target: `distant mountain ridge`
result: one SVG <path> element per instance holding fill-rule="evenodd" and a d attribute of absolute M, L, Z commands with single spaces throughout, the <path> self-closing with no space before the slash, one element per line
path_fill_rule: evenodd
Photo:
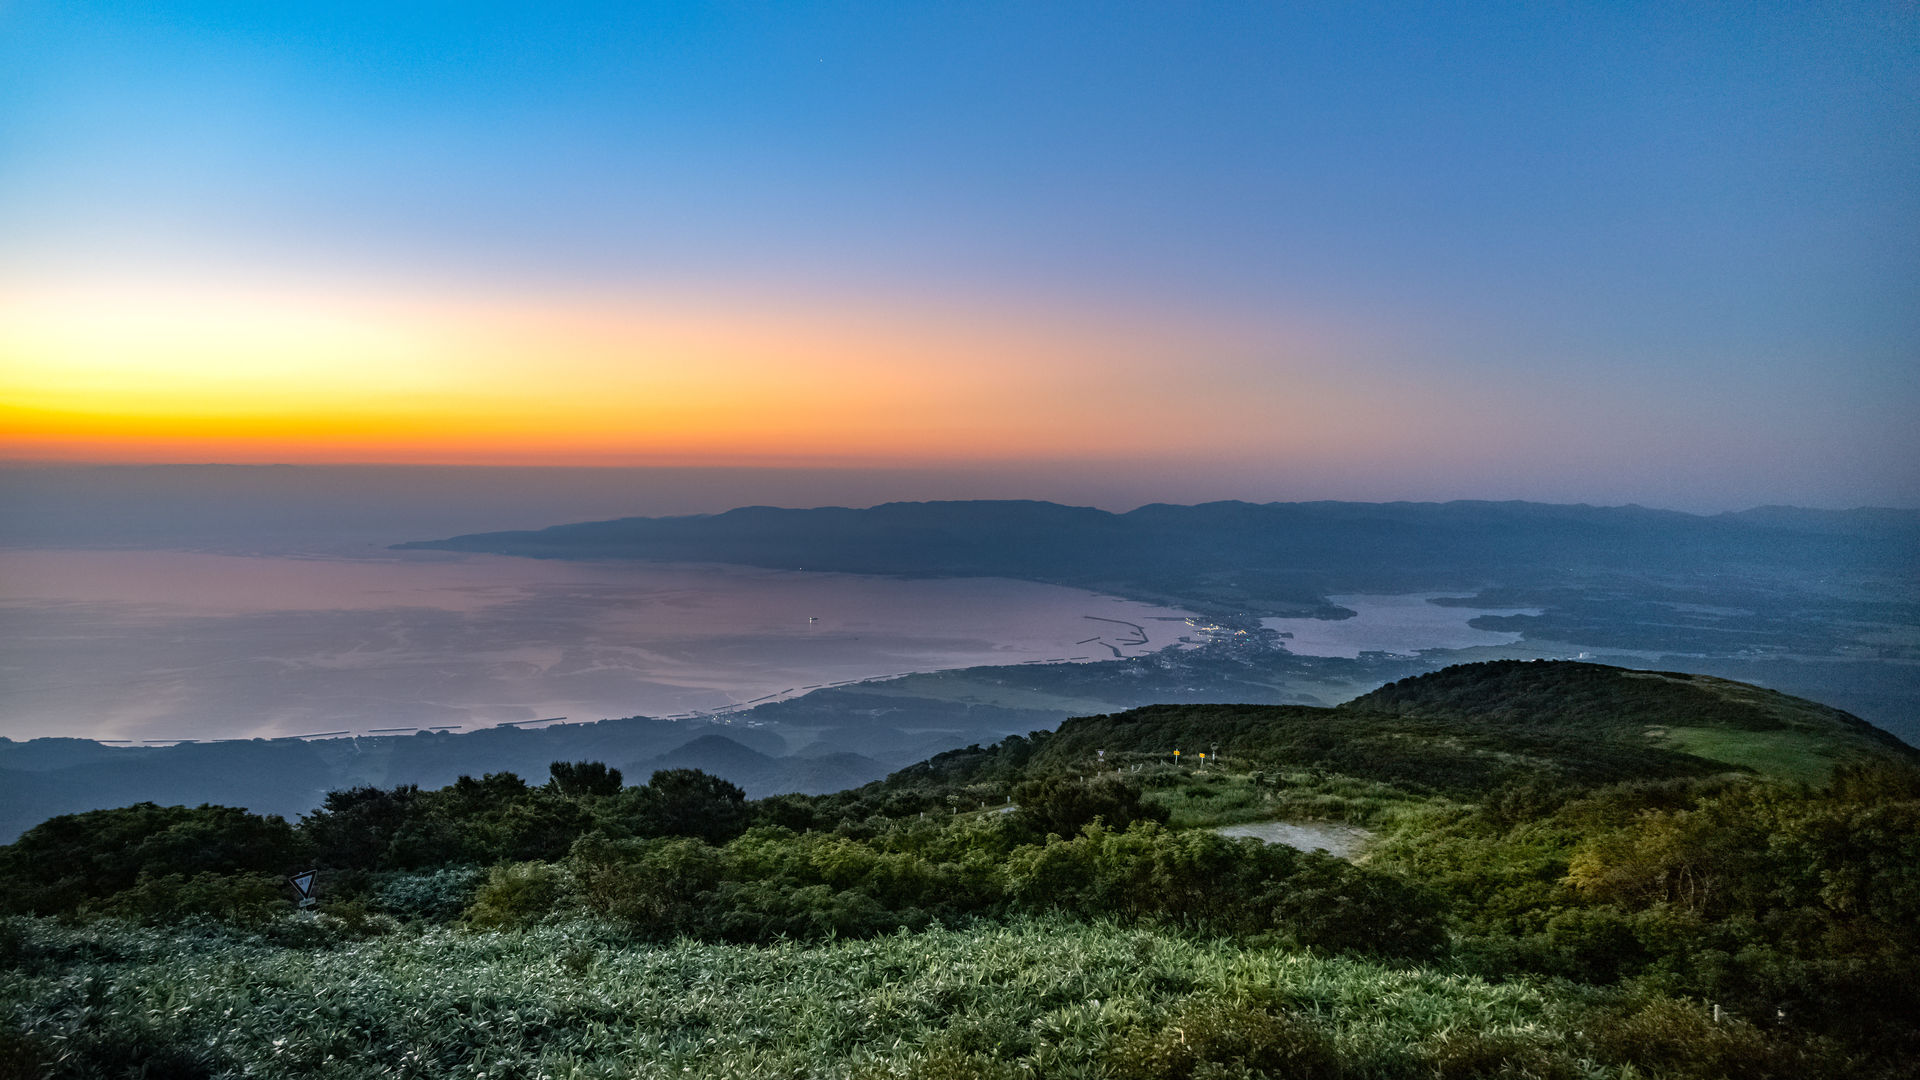
<path fill-rule="evenodd" d="M 409 542 L 396 549 L 462 551 L 562 559 L 642 559 L 730 563 L 772 568 L 925 576 L 1000 576 L 1112 590 L 1135 596 L 1282 615 L 1323 607 L 1328 592 L 1532 584 L 1567 573 L 1631 567 L 1649 572 L 1694 573 L 1734 566 L 1786 572 L 1868 571 L 1908 564 L 1920 546 L 1920 510 L 1817 511 L 1769 508 L 1709 517 L 1633 506 L 1603 507 L 1516 502 L 1151 504 L 1122 514 L 1034 501 L 891 502 L 865 509 L 745 507 L 713 515 L 623 519 Z"/>
<path fill-rule="evenodd" d="M 655 768 L 693 767 L 728 776 L 756 795 L 793 791 L 821 793 L 866 782 L 911 759 L 896 752 L 878 760 L 851 753 L 792 755 L 780 735 L 750 726 L 670 721 L 638 717 L 533 730 L 504 727 L 459 734 L 438 733 L 321 740 L 238 740 L 128 749 L 77 739 L 0 740 L 0 844 L 52 815 L 145 802 L 192 805 L 211 802 L 294 818 L 319 806 L 327 791 L 361 785 L 439 787 L 463 775 L 508 772 L 542 778 L 553 760 L 601 760 L 622 768 L 640 782 Z"/>

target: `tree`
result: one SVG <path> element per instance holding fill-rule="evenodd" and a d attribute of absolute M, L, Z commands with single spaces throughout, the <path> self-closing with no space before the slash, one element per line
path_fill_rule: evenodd
<path fill-rule="evenodd" d="M 1098 818 L 1111 830 L 1122 831 L 1135 822 L 1146 821 L 1165 823 L 1169 816 L 1166 808 L 1142 801 L 1140 786 L 1114 775 L 1082 778 L 1055 775 L 1019 784 L 1013 791 L 1013 798 L 1018 807 L 1016 821 L 1038 834 L 1053 834 L 1071 838 Z"/>
<path fill-rule="evenodd" d="M 57 816 L 23 834 L 14 844 L 0 849 L 0 907 L 10 911 L 48 913 L 73 910 L 87 901 L 102 899 L 135 886 L 142 874 L 153 876 L 244 873 L 285 874 L 305 855 L 300 836 L 279 816 L 261 817 L 241 809 L 209 805 L 164 807 L 148 802 L 128 807 Z"/>
<path fill-rule="evenodd" d="M 646 785 L 623 792 L 619 815 L 634 834 L 647 837 L 676 836 L 696 837 L 718 845 L 740 834 L 750 822 L 744 790 L 728 781 L 696 769 L 682 768 L 654 772 Z"/>
<path fill-rule="evenodd" d="M 601 762 L 564 762 L 556 761 L 550 764 L 550 778 L 548 786 L 563 795 L 573 797 L 614 795 L 622 789 L 622 772 Z"/>
<path fill-rule="evenodd" d="M 390 790 L 367 786 L 328 792 L 321 809 L 303 819 L 301 830 L 312 844 L 319 860 L 325 866 L 371 870 L 384 869 L 395 863 L 394 842 L 418 813 L 420 794 L 415 785 L 404 785 Z"/>

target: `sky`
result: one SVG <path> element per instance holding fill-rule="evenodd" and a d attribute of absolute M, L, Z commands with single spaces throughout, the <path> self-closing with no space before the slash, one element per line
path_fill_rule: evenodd
<path fill-rule="evenodd" d="M 1920 14 L 1911 3 L 1825 5 L 984 3 L 254 4 L 0 0 L 0 458 L 16 461 L 715 467 L 1005 476 L 1010 495 L 1131 497 L 1358 498 L 1535 498 L 1719 510 L 1769 503 L 1920 506 Z"/>

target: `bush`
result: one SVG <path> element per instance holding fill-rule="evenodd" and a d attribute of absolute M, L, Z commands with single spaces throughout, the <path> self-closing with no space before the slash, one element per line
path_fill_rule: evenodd
<path fill-rule="evenodd" d="M 1301 945 L 1395 956 L 1430 956 L 1446 944 L 1441 904 L 1430 892 L 1387 874 L 1356 868 L 1330 856 L 1247 840 L 1232 840 L 1202 829 L 1173 832 L 1147 823 L 1122 832 L 1094 825 L 1070 840 L 1051 836 L 1046 844 L 1016 848 L 1005 861 L 1008 899 L 1031 910 L 1061 909 L 1087 917 L 1116 916 L 1123 919 L 1174 922 L 1228 933 L 1280 935 Z"/>
<path fill-rule="evenodd" d="M 911 853 L 880 851 L 868 844 L 839 837 L 761 829 L 721 849 L 690 838 L 612 841 L 597 833 L 577 842 L 569 858 L 573 897 L 583 909 L 620 921 L 654 939 L 684 935 L 739 942 L 865 936 L 902 928 L 920 928 L 936 920 L 935 911 L 952 915 L 965 908 L 964 895 L 945 868 Z"/>
<path fill-rule="evenodd" d="M 1300 857 L 1298 873 L 1282 883 L 1272 907 L 1272 922 L 1300 944 L 1336 951 L 1363 952 L 1402 958 L 1423 958 L 1438 954 L 1447 945 L 1443 905 L 1430 890 L 1382 872 L 1353 867 L 1321 852 L 1309 852 Z"/>
<path fill-rule="evenodd" d="M 287 887 L 281 879 L 264 875 L 197 874 L 189 877 L 178 874 L 155 876 L 142 874 L 133 888 L 122 891 L 101 905 L 102 912 L 150 925 L 175 922 L 194 917 L 207 917 L 236 925 L 260 927 L 292 909 Z"/>
<path fill-rule="evenodd" d="M 1225 1080 L 1230 1077 L 1286 1077 L 1292 1080 L 1341 1077 L 1343 1070 L 1331 1039 L 1310 1022 L 1289 1014 L 1277 1014 L 1223 1002 L 1192 999 L 1160 1029 L 1133 1032 L 1110 1051 L 1107 1064 L 1113 1076 L 1127 1080 Z"/>
<path fill-rule="evenodd" d="M 1138 821 L 1165 823 L 1170 816 L 1164 807 L 1142 802 L 1140 785 L 1112 773 L 1090 778 L 1051 776 L 1018 784 L 1011 795 L 1018 806 L 1015 822 L 1039 836 L 1054 835 L 1070 838 L 1097 820 L 1114 830 L 1124 830 Z"/>
<path fill-rule="evenodd" d="M 13 1078 L 39 1077 L 48 1074 L 51 1054 L 49 1048 L 41 1041 L 25 1033 L 12 1020 L 0 1020 L 0 1077 Z"/>
<path fill-rule="evenodd" d="M 571 896 L 585 911 L 626 924 L 649 935 L 664 938 L 691 931 L 711 913 L 701 899 L 722 879 L 721 853 L 703 842 L 689 838 L 610 841 L 601 833 L 592 833 L 575 842 L 566 863 L 571 873 Z"/>
<path fill-rule="evenodd" d="M 10 970 L 23 967 L 32 961 L 33 952 L 25 924 L 26 920 L 18 917 L 0 918 L 0 970 Z"/>
<path fill-rule="evenodd" d="M 495 866 L 490 872 L 487 882 L 478 889 L 465 915 L 465 921 L 474 928 L 489 929 L 517 928 L 531 925 L 553 913 L 562 894 L 563 876 L 557 868 L 539 861 Z"/>
<path fill-rule="evenodd" d="M 400 873 L 384 876 L 373 888 L 373 906 L 378 910 L 406 921 L 451 922 L 471 903 L 477 890 L 487 877 L 486 872 L 476 867 L 453 866 L 423 873 Z"/>
<path fill-rule="evenodd" d="M 332 934 L 344 939 L 355 940 L 378 936 L 393 931 L 399 925 L 392 917 L 375 911 L 359 900 L 346 900 L 327 904 L 318 912 L 316 920 Z"/>
<path fill-rule="evenodd" d="M 1820 1077 L 1846 1075 L 1839 1063 L 1772 1038 L 1755 1026 L 1730 1017 L 1714 1023 L 1710 1007 L 1661 997 L 1634 1010 L 1601 1015 L 1589 1028 L 1589 1037 L 1603 1060 L 1629 1063 L 1660 1076 L 1704 1080 L 1733 1077 L 1750 1080 L 1816 1080 Z"/>
<path fill-rule="evenodd" d="M 1491 1034 L 1470 1030 L 1455 1030 L 1447 1033 L 1429 1045 L 1424 1056 L 1435 1080 L 1479 1080 L 1484 1077 L 1504 1080 L 1577 1080 L 1588 1072 L 1565 1054 L 1513 1034 Z"/>
<path fill-rule="evenodd" d="M 1616 908 L 1605 906 L 1593 908 L 1573 908 L 1557 913 L 1547 921 L 1545 941 L 1559 974 L 1591 983 L 1606 984 L 1637 972 L 1646 965 L 1647 953 L 1636 932 L 1635 920 Z"/>

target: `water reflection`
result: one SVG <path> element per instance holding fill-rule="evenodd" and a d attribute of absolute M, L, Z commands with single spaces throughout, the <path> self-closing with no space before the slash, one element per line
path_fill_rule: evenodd
<path fill-rule="evenodd" d="M 251 737 L 412 726 L 480 726 L 558 716 L 576 719 L 700 712 L 838 682 L 916 671 L 1151 651 L 1171 643 L 1182 612 L 1061 587 L 996 579 L 910 580 L 716 566 L 559 562 L 476 555 L 335 559 L 239 556 L 157 551 L 0 551 L 0 733 L 16 738 L 56 734 L 135 739 Z M 1112 638 L 1112 649 L 1075 645 L 1096 635 Z M 1103 619 L 1146 627 L 1144 643 L 1130 627 Z"/>

